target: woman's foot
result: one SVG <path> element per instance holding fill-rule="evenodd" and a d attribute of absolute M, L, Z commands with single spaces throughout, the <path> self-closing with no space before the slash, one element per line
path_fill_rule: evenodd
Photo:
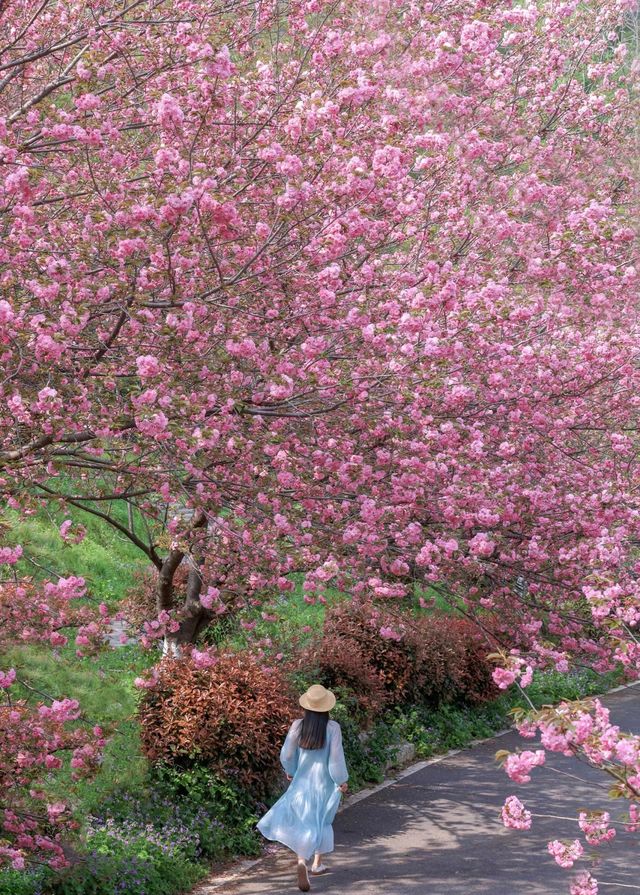
<path fill-rule="evenodd" d="M 297 867 L 297 874 L 298 888 L 303 892 L 308 892 L 310 889 L 309 877 L 307 867 L 305 862 L 299 861 Z"/>
<path fill-rule="evenodd" d="M 328 867 L 321 863 L 319 864 L 315 864 L 311 867 L 311 871 L 310 871 L 312 875 L 320 875 L 324 874 L 328 872 Z"/>

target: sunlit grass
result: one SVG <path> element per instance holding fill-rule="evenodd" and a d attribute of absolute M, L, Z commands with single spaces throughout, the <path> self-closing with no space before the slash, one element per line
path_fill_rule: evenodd
<path fill-rule="evenodd" d="M 255 627 L 248 631 L 236 625 L 224 639 L 224 644 L 232 649 L 242 649 L 262 638 L 274 638 L 279 642 L 304 640 L 322 629 L 327 608 L 347 599 L 349 595 L 337 589 L 327 588 L 323 593 L 324 602 L 316 599 L 312 602 L 306 601 L 303 589 L 303 574 L 292 576 L 295 583 L 294 590 L 278 595 L 259 608 L 243 613 L 243 619 L 251 623 L 255 622 Z M 263 612 L 276 620 L 265 620 L 261 617 Z"/>
<path fill-rule="evenodd" d="M 73 513 L 50 515 L 43 510 L 33 516 L 21 516 L 13 511 L 4 511 L 2 518 L 7 526 L 6 542 L 10 545 L 21 544 L 24 554 L 16 568 L 17 574 L 43 578 L 80 576 L 86 579 L 90 596 L 110 603 L 119 601 L 133 584 L 136 571 L 149 562 L 142 553 L 128 538 L 106 523 L 83 511 L 74 509 Z M 59 534 L 58 527 L 64 518 L 71 518 L 74 524 L 81 524 L 88 530 L 84 539 L 80 544 L 66 543 Z M 114 506 L 111 512 L 123 523 L 126 519 L 126 508 Z"/>
<path fill-rule="evenodd" d="M 103 761 L 97 776 L 90 782 L 74 784 L 76 808 L 81 815 L 95 810 L 107 795 L 122 787 L 129 789 L 143 782 L 147 766 L 140 750 L 138 723 L 136 719 L 137 691 L 133 685 L 134 678 L 157 659 L 157 654 L 143 652 L 137 645 L 106 651 L 97 656 L 80 659 L 54 652 L 44 647 L 20 645 L 5 650 L 2 662 L 16 668 L 19 680 L 25 683 L 15 685 L 14 697 L 40 700 L 46 697 L 59 699 L 65 697 L 77 699 L 82 709 L 83 720 L 89 724 L 102 726 L 110 734 Z M 51 778 L 47 788 L 51 796 L 66 798 L 72 786 L 68 773 L 62 772 Z"/>

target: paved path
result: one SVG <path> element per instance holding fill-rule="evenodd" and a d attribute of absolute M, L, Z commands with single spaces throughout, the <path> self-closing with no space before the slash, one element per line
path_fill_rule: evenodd
<path fill-rule="evenodd" d="M 512 749 L 524 742 L 517 734 L 510 733 L 426 767 L 342 811 L 335 821 L 336 851 L 331 857 L 332 872 L 312 880 L 312 891 L 334 895 L 350 892 L 364 895 L 564 895 L 572 872 L 560 869 L 546 851 L 546 842 L 553 838 L 576 838 L 575 818 L 581 806 L 616 808 L 599 787 L 600 775 L 561 756 L 551 756 L 547 766 L 534 771 L 531 784 L 516 787 L 496 765 L 493 758 L 496 749 Z M 207 886 L 199 891 L 219 895 L 294 895 L 298 890 L 294 883 L 290 853 L 284 849 L 248 870 L 243 877 L 222 887 Z M 640 890 L 640 862 L 638 858 L 638 837 L 621 830 L 612 844 L 603 846 L 604 865 L 596 874 L 601 880 L 601 895 L 632 895 Z M 627 730 L 640 731 L 640 686 L 610 695 L 606 700 L 614 721 Z M 516 793 L 536 816 L 532 830 L 523 833 L 504 829 L 498 813 L 506 795 Z"/>

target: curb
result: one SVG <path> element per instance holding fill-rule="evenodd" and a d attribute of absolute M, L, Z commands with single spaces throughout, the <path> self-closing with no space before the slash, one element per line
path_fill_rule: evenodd
<path fill-rule="evenodd" d="M 506 728 L 488 737 L 472 740 L 465 746 L 409 765 L 392 776 L 385 778 L 383 782 L 373 787 L 361 790 L 344 800 L 339 809 L 339 813 L 429 766 L 440 763 L 465 751 L 499 738 L 513 732 L 513 728 Z M 244 876 L 246 872 L 257 866 L 275 854 L 285 853 L 287 849 L 283 846 L 279 846 L 276 850 L 252 860 L 243 861 L 227 873 L 212 877 L 206 882 L 197 887 L 192 891 L 191 895 L 211 895 L 221 888 L 234 882 Z M 630 688 L 640 686 L 640 680 L 619 686 L 602 694 L 598 694 L 591 698 L 611 695 Z"/>

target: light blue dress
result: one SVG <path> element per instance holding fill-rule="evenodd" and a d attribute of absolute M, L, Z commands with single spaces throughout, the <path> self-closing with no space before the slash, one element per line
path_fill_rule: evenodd
<path fill-rule="evenodd" d="M 299 747 L 302 719 L 297 719 L 291 726 L 280 754 L 280 760 L 285 772 L 293 778 L 287 790 L 258 823 L 258 828 L 265 838 L 280 842 L 308 861 L 316 852 L 323 854 L 333 851 L 334 841 L 332 824 L 340 802 L 341 793 L 338 787 L 349 780 L 343 750 L 340 725 L 331 719 L 328 723 L 325 745 L 320 749 L 310 750 Z"/>

